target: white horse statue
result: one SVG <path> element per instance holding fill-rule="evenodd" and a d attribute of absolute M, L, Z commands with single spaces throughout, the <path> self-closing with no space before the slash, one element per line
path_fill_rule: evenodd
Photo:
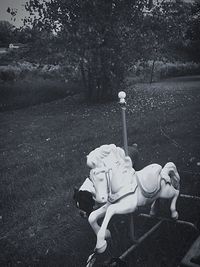
<path fill-rule="evenodd" d="M 103 253 L 106 249 L 107 245 L 106 238 L 110 237 L 110 233 L 107 227 L 111 217 L 115 214 L 125 214 L 134 212 L 139 207 L 147 204 L 151 204 L 150 214 L 155 215 L 155 203 L 156 199 L 161 198 L 171 199 L 171 206 L 170 204 L 171 216 L 174 219 L 178 219 L 178 213 L 176 210 L 176 202 L 179 194 L 180 182 L 180 177 L 174 163 L 168 162 L 163 168 L 158 164 L 151 164 L 139 171 L 135 171 L 132 167 L 132 163 L 130 157 L 126 156 L 123 149 L 112 144 L 101 146 L 92 151 L 87 157 L 87 165 L 91 168 L 90 175 L 90 179 L 94 185 L 95 193 L 95 201 L 99 203 L 105 203 L 104 205 L 91 213 L 88 220 L 96 235 L 97 235 L 97 239 L 95 251 L 98 253 Z M 98 219 L 104 216 L 104 217 L 101 227 L 98 223 Z"/>
<path fill-rule="evenodd" d="M 76 206 L 79 210 L 80 215 L 84 218 L 88 218 L 90 214 L 93 210 L 98 208 L 106 202 L 107 202 L 107 198 L 103 204 L 101 199 L 100 203 L 99 203 L 95 201 L 95 189 L 93 183 L 89 177 L 87 177 L 83 183 L 80 188 L 75 187 L 74 189 L 74 193 L 73 197 Z M 133 144 L 130 146 L 128 146 L 128 153 L 131 159 L 133 166 L 133 168 L 137 168 L 138 170 L 139 156 L 138 146 L 137 144 Z"/>

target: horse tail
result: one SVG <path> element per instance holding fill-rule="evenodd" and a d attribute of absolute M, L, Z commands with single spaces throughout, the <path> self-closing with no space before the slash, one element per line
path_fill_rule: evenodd
<path fill-rule="evenodd" d="M 181 189 L 180 188 L 180 176 L 177 170 L 176 165 L 172 162 L 168 162 L 163 168 L 161 172 L 161 177 L 168 183 L 172 184 L 173 187 L 177 190 Z"/>

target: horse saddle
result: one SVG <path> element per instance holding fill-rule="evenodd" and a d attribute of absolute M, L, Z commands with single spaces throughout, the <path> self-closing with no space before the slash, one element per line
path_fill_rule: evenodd
<path fill-rule="evenodd" d="M 136 172 L 136 174 L 138 185 L 140 188 L 144 197 L 149 198 L 151 198 L 155 196 L 160 189 L 161 187 L 161 175 L 160 175 L 162 168 L 160 165 L 156 164 L 152 164 L 147 166 L 141 170 Z"/>

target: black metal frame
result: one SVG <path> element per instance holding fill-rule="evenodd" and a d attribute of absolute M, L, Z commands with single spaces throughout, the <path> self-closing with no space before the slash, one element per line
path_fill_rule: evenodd
<path fill-rule="evenodd" d="M 150 236 L 154 234 L 156 230 L 158 230 L 163 223 L 170 222 L 179 225 L 184 225 L 191 229 L 194 233 L 195 232 L 198 238 L 200 237 L 200 229 L 198 229 L 196 225 L 190 222 L 181 220 L 173 220 L 168 218 L 160 217 L 153 217 L 147 214 L 142 213 L 137 216 L 141 217 L 149 219 L 147 220 L 152 220 L 156 218 L 158 220 L 159 220 L 152 228 L 145 233 L 128 248 L 118 259 L 119 261 L 123 262 L 126 258 L 128 256 L 132 253 L 147 240 Z M 180 195 L 181 198 L 197 200 L 198 201 L 200 201 L 200 197 L 196 196 L 193 196 L 181 194 Z M 105 266 L 114 267 L 119 266 L 117 262 L 112 262 L 112 263 L 108 265 L 102 265 Z M 194 265 L 196 266 L 200 266 L 200 265 Z M 188 265 L 183 265 L 186 266 Z"/>

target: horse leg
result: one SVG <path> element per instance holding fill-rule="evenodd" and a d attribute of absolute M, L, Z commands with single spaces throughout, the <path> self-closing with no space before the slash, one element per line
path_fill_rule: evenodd
<path fill-rule="evenodd" d="M 174 189 L 175 188 L 173 188 L 175 192 L 175 193 L 172 199 L 170 207 L 171 213 L 171 217 L 176 220 L 178 219 L 178 213 L 176 209 L 176 205 L 177 199 L 179 195 L 179 191 Z"/>
<path fill-rule="evenodd" d="M 96 235 L 99 231 L 100 227 L 98 223 L 97 224 L 98 219 L 104 216 L 106 212 L 108 205 L 109 204 L 105 204 L 105 205 L 96 210 L 91 213 L 88 219 L 89 223 L 94 231 Z M 107 230 L 106 233 L 106 238 L 109 238 L 111 235 L 109 230 Z"/>
<path fill-rule="evenodd" d="M 160 207 L 160 199 L 158 198 L 154 201 L 153 202 L 151 205 L 150 214 L 152 216 L 156 216 L 156 214 L 158 211 Z"/>
<path fill-rule="evenodd" d="M 154 203 L 151 204 L 150 214 L 151 216 L 155 216 L 156 214 L 156 200 L 152 202 Z"/>
<path fill-rule="evenodd" d="M 176 190 L 172 185 L 168 184 L 165 183 L 165 181 L 161 181 L 161 190 L 159 194 L 159 196 L 160 198 L 171 199 L 170 212 L 171 210 L 171 217 L 174 219 L 178 219 L 178 212 L 176 210 L 176 205 L 177 199 L 179 195 L 179 190 Z"/>
<path fill-rule="evenodd" d="M 98 230 L 97 238 L 96 249 L 98 253 L 102 253 L 106 250 L 107 244 L 105 238 L 108 224 L 110 220 L 114 214 L 125 214 L 130 213 L 136 210 L 137 206 L 137 197 L 135 193 L 134 195 L 128 196 L 120 201 L 119 203 L 109 205 L 106 212 L 102 225 L 99 231 Z"/>

